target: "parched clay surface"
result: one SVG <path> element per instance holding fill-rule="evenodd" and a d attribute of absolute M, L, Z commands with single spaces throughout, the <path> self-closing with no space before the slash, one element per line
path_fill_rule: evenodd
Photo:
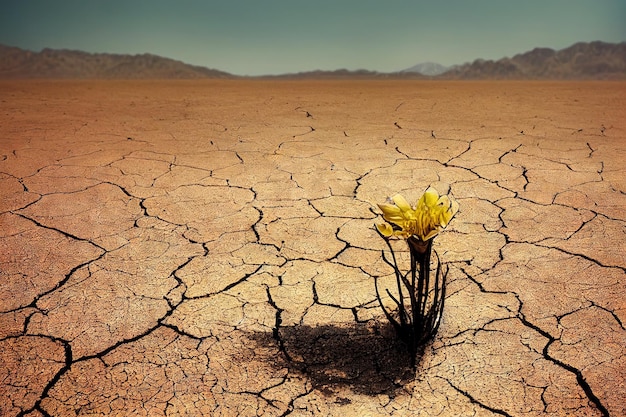
<path fill-rule="evenodd" d="M 134 415 L 237 416 L 622 416 L 626 415 L 626 163 L 626 83 L 618 82 L 247 81 L 159 81 L 22 81 L 0 82 L 0 416 Z M 372 227 L 380 218 L 375 204 L 400 191 L 413 202 L 430 185 L 457 198 L 461 210 L 434 244 L 449 269 L 449 284 L 442 326 L 435 340 L 425 348 L 414 372 L 374 298 L 374 278 L 393 291 L 392 270 L 380 259 L 384 244 Z"/>

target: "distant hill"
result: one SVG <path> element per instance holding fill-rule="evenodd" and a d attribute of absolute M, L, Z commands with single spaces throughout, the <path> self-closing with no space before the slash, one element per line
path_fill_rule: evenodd
<path fill-rule="evenodd" d="M 615 44 L 596 41 L 589 43 L 577 43 L 567 48 L 557 51 L 547 48 L 536 48 L 531 51 L 495 61 L 478 59 L 473 62 L 458 66 L 442 74 L 439 78 L 454 79 L 626 79 L 626 42 Z"/>
<path fill-rule="evenodd" d="M 149 54 L 133 55 L 97 53 L 93 54 L 80 51 L 44 49 L 40 52 L 32 52 L 13 47 L 0 45 L 0 78 L 48 78 L 87 79 L 185 79 L 208 78 L 231 78 L 235 76 L 225 72 L 186 64 L 182 62 Z"/>
<path fill-rule="evenodd" d="M 437 63 L 429 62 L 423 62 L 425 63 L 420 63 L 404 70 L 400 71 L 402 73 L 417 73 L 428 76 L 436 76 L 444 73 L 451 69 L 447 67 Z"/>
<path fill-rule="evenodd" d="M 411 79 L 421 79 L 425 77 L 418 73 L 385 73 L 361 69 L 359 70 L 354 70 L 341 69 L 332 71 L 326 70 L 319 70 L 285 74 L 260 76 L 254 78 L 271 79 L 317 79 L 321 80 L 328 79 L 398 79 L 402 78 Z"/>
<path fill-rule="evenodd" d="M 478 59 L 473 62 L 449 68 L 433 63 L 422 63 L 403 71 L 387 73 L 364 70 L 309 71 L 300 73 L 265 76 L 252 78 L 281 79 L 488 79 L 626 79 L 626 42 L 614 44 L 597 41 L 588 43 L 577 43 L 565 49 L 557 51 L 547 48 L 536 48 L 531 51 L 493 61 Z M 149 54 L 131 55 L 123 54 L 89 53 L 80 51 L 44 49 L 40 52 L 33 52 L 14 47 L 0 45 L 0 78 L 130 79 L 186 79 L 209 78 L 243 78 L 218 70 L 186 64 L 180 61 Z"/>

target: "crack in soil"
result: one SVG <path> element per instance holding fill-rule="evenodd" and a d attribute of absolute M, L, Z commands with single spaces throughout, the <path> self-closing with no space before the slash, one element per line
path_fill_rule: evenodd
<path fill-rule="evenodd" d="M 578 120 L 571 115 L 537 119 L 506 115 L 509 125 L 497 123 L 482 112 L 483 122 L 460 118 L 451 126 L 433 113 L 420 120 L 415 96 L 394 86 L 387 105 L 396 120 L 365 106 L 361 115 L 348 111 L 358 104 L 347 85 L 327 92 L 333 110 L 284 89 L 285 100 L 260 100 L 268 92 L 257 86 L 259 96 L 244 104 L 229 96 L 201 100 L 202 110 L 162 97 L 164 104 L 183 115 L 174 123 L 144 97 L 163 93 L 158 89 L 133 96 L 152 112 L 148 118 L 122 98 L 114 98 L 106 122 L 55 124 L 49 114 L 35 118 L 42 130 L 28 130 L 29 143 L 13 138 L 0 151 L 0 189 L 7 198 L 1 205 L 0 266 L 4 282 L 0 340 L 7 369 L 1 373 L 0 411 L 3 415 L 132 414 L 259 415 L 388 415 L 430 409 L 436 415 L 461 415 L 471 409 L 504 416 L 554 414 L 575 410 L 585 414 L 620 415 L 622 390 L 604 387 L 625 369 L 625 357 L 611 353 L 626 337 L 621 299 L 624 287 L 624 203 L 623 129 L 617 116 L 605 109 L 589 124 L 559 132 Z M 372 286 L 375 278 L 389 284 L 390 272 L 380 258 L 381 243 L 373 228 L 378 216 L 375 203 L 398 191 L 416 196 L 428 185 L 455 195 L 462 205 L 458 216 L 437 240 L 453 269 L 440 336 L 421 353 L 417 374 L 410 369 L 406 352 L 379 311 Z M 27 287 L 27 300 L 8 304 L 23 281 L 38 283 L 55 260 L 43 242 L 57 236 L 59 253 L 76 255 L 58 260 L 64 269 L 51 269 L 48 283 Z M 602 325 L 612 330 L 590 337 L 587 328 L 565 326 L 590 309 L 606 313 Z M 579 294 L 558 279 L 560 268 L 581 270 L 569 285 L 582 287 Z M 598 342 L 610 356 L 595 359 L 576 352 L 598 349 Z M 212 114 L 210 134 L 193 124 L 206 114 Z M 432 95 L 429 103 L 445 112 L 449 98 Z M 607 239 L 599 250 L 589 249 L 595 232 Z M 547 291 L 545 305 L 537 301 L 541 290 L 516 283 L 521 280 Z M 527 97 L 534 104 L 516 111 L 534 113 L 545 104 Z M 46 349 L 59 358 L 38 364 L 37 357 Z M 491 108 L 494 92 L 482 91 L 485 108 Z M 586 100 L 597 102 L 602 95 L 590 88 Z M 544 256 L 544 265 L 518 251 Z M 481 362 L 494 379 L 481 379 Z M 255 111 L 221 111 L 230 105 Z M 95 92 L 79 89 L 71 93 L 88 97 Z M 509 349 L 498 353 L 491 340 Z M 509 85 L 519 97 L 527 93 Z"/>

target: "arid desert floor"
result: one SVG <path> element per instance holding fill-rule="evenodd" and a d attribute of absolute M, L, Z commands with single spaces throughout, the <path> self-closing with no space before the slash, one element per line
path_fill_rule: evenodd
<path fill-rule="evenodd" d="M 0 416 L 493 416 L 625 416 L 626 408 L 626 82 L 275 81 L 0 81 Z M 376 204 L 399 192 L 414 202 L 429 185 L 456 198 L 461 209 L 433 244 L 449 269 L 445 311 L 438 335 L 422 352 L 416 370 L 411 369 L 405 348 L 396 339 L 376 300 L 373 278 L 393 290 L 393 271 L 381 258 L 384 242 L 373 228 L 382 219 Z"/>

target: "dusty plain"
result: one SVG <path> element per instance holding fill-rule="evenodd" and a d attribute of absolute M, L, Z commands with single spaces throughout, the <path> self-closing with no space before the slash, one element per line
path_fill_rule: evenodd
<path fill-rule="evenodd" d="M 8 416 L 422 416 L 626 416 L 626 82 L 225 81 L 0 81 L 0 416 Z M 443 323 L 435 340 L 423 350 L 416 372 L 410 369 L 404 348 L 396 341 L 375 299 L 374 277 L 393 290 L 390 268 L 380 259 L 384 244 L 372 227 L 380 218 L 375 204 L 400 191 L 412 202 L 430 185 L 457 198 L 461 210 L 434 244 L 450 271 Z"/>

